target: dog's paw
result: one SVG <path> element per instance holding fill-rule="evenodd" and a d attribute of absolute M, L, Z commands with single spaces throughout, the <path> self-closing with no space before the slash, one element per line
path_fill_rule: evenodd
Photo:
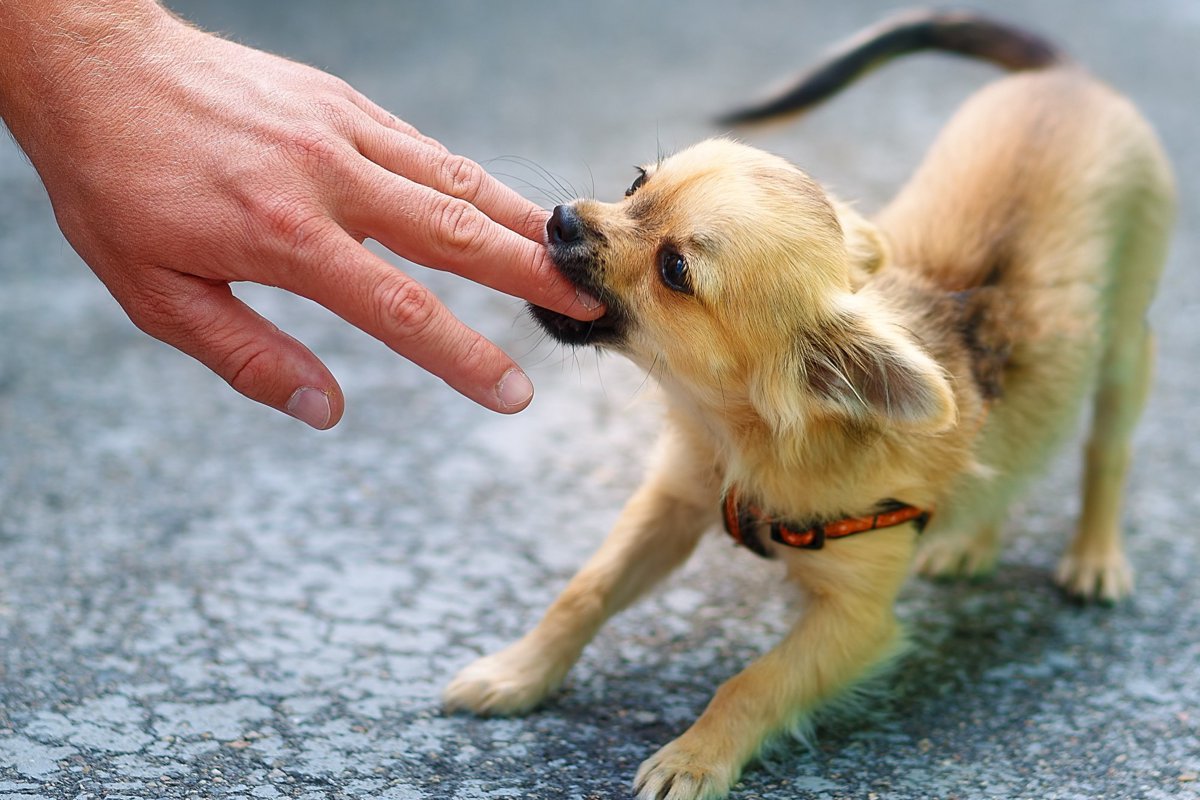
<path fill-rule="evenodd" d="M 954 579 L 980 579 L 990 575 L 995 571 L 998 549 L 994 539 L 982 536 L 973 538 L 948 536 L 942 539 L 935 539 L 924 545 L 918 552 L 914 562 L 914 570 L 925 578 L 949 580 Z"/>
<path fill-rule="evenodd" d="M 1069 594 L 1078 599 L 1089 602 L 1116 603 L 1132 594 L 1134 583 L 1132 570 L 1123 553 L 1117 550 L 1098 553 L 1067 553 L 1059 563 L 1056 578 L 1059 585 Z"/>
<path fill-rule="evenodd" d="M 533 651 L 521 641 L 494 654 L 478 659 L 460 671 L 443 692 L 444 707 L 449 711 L 467 711 L 482 715 L 517 715 L 530 711 L 561 684 L 571 664 L 558 662 L 550 654 Z"/>
<path fill-rule="evenodd" d="M 638 800 L 719 800 L 725 797 L 740 773 L 737 765 L 731 765 L 715 754 L 688 743 L 686 734 L 662 748 L 642 764 L 636 775 L 633 788 Z"/>

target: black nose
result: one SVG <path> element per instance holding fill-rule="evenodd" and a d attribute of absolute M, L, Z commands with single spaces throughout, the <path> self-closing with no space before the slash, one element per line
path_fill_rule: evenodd
<path fill-rule="evenodd" d="M 569 244 L 577 242 L 582 239 L 583 226 L 579 216 L 569 205 L 558 205 L 554 209 L 546 227 L 548 237 L 550 244 Z"/>

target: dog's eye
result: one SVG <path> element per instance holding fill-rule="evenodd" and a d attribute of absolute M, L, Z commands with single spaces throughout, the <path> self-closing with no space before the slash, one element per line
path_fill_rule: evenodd
<path fill-rule="evenodd" d="M 664 250 L 660 256 L 660 274 L 663 284 L 674 291 L 687 294 L 693 293 L 690 273 L 686 259 L 680 254 L 673 250 Z"/>
<path fill-rule="evenodd" d="M 637 191 L 643 185 L 647 178 L 647 174 L 645 170 L 641 168 L 638 168 L 638 176 L 629 188 L 625 191 L 625 197 L 629 197 Z"/>

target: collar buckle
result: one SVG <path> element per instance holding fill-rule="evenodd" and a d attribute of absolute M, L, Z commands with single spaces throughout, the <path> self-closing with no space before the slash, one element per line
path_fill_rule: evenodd
<path fill-rule="evenodd" d="M 815 523 L 805 529 L 798 531 L 783 522 L 775 521 L 770 524 L 770 537 L 772 541 L 791 547 L 801 549 L 819 550 L 825 546 L 826 538 L 825 526 L 819 523 Z"/>

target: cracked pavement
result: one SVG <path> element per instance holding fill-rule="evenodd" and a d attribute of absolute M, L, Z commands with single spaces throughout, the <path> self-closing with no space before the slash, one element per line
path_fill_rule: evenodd
<path fill-rule="evenodd" d="M 615 620 L 586 652 L 561 693 L 525 719 L 479 719 L 440 712 L 439 691 L 460 666 L 522 634 L 601 538 L 636 481 L 658 411 L 643 376 L 623 361 L 552 349 L 531 329 L 516 301 L 408 264 L 466 320 L 518 356 L 539 388 L 533 407 L 512 419 L 489 414 L 310 303 L 252 286 L 238 293 L 325 358 L 345 387 L 349 411 L 336 430 L 321 434 L 243 399 L 198 365 L 137 332 L 62 239 L 36 176 L 9 140 L 0 143 L 0 800 L 11 798 L 624 798 L 639 761 L 688 726 L 718 684 L 782 635 L 790 603 L 776 571 L 715 535 L 661 591 Z M 1192 0 L 1110 3 L 1009 3 L 1004 15 L 1049 34 L 1136 101 L 1160 131 L 1180 177 L 1181 219 L 1154 319 L 1161 343 L 1156 389 L 1139 433 L 1126 517 L 1139 593 L 1114 609 L 1070 605 L 1052 586 L 1053 567 L 1077 509 L 1077 455 L 1068 451 L 1013 513 L 997 575 L 974 586 L 910 582 L 899 607 L 916 647 L 865 715 L 829 723 L 811 749 L 795 743 L 744 775 L 732 798 L 1200 798 L 1200 537 L 1200 440 L 1196 410 L 1200 291 L 1195 85 L 1200 14 Z M 378 102 L 547 205 L 580 191 L 612 199 L 630 182 L 633 165 L 713 133 L 706 119 L 800 68 L 821 48 L 897 7 L 885 2 L 644 3 L 566 4 L 233 2 L 172 3 L 195 23 L 336 72 Z M 868 211 L 879 207 L 910 170 L 953 107 L 994 73 L 986 66 L 930 56 L 893 64 L 801 122 L 747 135 L 747 140 L 786 155 Z"/>

